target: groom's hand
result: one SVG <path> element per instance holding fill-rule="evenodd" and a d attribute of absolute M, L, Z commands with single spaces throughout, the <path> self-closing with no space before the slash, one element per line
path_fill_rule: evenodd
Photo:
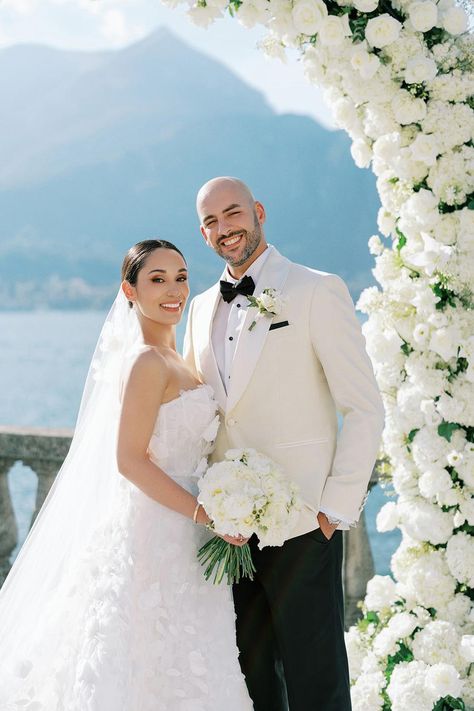
<path fill-rule="evenodd" d="M 330 524 L 326 516 L 323 512 L 319 512 L 317 516 L 318 521 L 322 532 L 327 539 L 330 540 L 333 534 L 337 527 L 337 524 Z"/>

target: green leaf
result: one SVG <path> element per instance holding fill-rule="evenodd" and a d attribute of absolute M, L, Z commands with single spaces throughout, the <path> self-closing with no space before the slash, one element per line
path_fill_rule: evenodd
<path fill-rule="evenodd" d="M 467 203 L 467 208 L 471 210 L 474 210 L 474 198 Z"/>
<path fill-rule="evenodd" d="M 443 422 L 438 425 L 437 432 L 438 430 L 438 435 L 444 438 L 449 442 L 451 441 L 451 438 L 454 432 L 461 427 L 458 423 Z"/>
<path fill-rule="evenodd" d="M 396 229 L 396 233 L 399 239 L 396 245 L 397 252 L 400 254 L 401 249 L 406 245 L 407 241 L 407 239 L 405 235 L 397 228 Z"/>
<path fill-rule="evenodd" d="M 403 353 L 407 356 L 408 356 L 412 353 L 414 349 L 411 347 L 409 343 L 405 342 L 400 347 Z"/>
<path fill-rule="evenodd" d="M 419 430 L 419 428 L 415 428 L 410 431 L 406 437 L 405 440 L 407 444 L 411 444 L 413 441 L 416 435 Z"/>

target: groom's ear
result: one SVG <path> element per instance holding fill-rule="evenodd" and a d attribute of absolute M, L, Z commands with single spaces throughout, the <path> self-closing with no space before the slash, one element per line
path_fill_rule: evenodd
<path fill-rule="evenodd" d="M 206 243 L 209 247 L 212 247 L 212 245 L 209 239 L 207 238 L 205 230 L 203 226 L 204 225 L 200 225 L 200 231 Z"/>
<path fill-rule="evenodd" d="M 260 225 L 263 225 L 266 219 L 266 214 L 264 206 L 258 201 L 254 202 L 254 206 L 258 221 Z"/>

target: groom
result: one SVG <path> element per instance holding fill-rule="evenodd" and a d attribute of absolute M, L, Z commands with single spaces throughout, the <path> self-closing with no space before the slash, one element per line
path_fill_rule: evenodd
<path fill-rule="evenodd" d="M 240 661 L 255 711 L 345 711 L 351 710 L 347 661 L 343 634 L 342 531 L 358 520 L 378 448 L 383 422 L 383 408 L 349 292 L 340 277 L 293 264 L 267 243 L 264 234 L 265 211 L 244 183 L 232 177 L 210 179 L 199 191 L 196 204 L 204 240 L 227 264 L 220 282 L 195 298 L 190 306 L 184 356 L 199 378 L 213 387 L 223 415 L 213 459 L 220 461 L 228 448 L 252 447 L 273 459 L 298 486 L 305 505 L 291 538 L 281 547 L 258 549 L 254 536 L 250 541 L 256 572 L 253 582 L 247 578 L 233 587 Z M 284 299 L 280 313 L 263 315 L 251 329 L 257 310 L 249 306 L 247 295 L 260 296 L 269 287 Z M 338 435 L 337 413 L 342 414 L 342 427 Z"/>

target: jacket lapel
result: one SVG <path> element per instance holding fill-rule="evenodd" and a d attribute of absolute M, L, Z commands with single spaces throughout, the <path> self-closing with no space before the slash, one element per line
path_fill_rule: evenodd
<path fill-rule="evenodd" d="M 209 290 L 208 295 L 205 301 L 200 307 L 198 317 L 199 327 L 197 330 L 195 338 L 196 342 L 196 357 L 198 369 L 202 376 L 203 381 L 211 385 L 214 391 L 215 396 L 222 410 L 225 410 L 227 397 L 224 388 L 212 344 L 212 325 L 214 317 L 220 298 L 219 282 Z"/>
<path fill-rule="evenodd" d="M 256 308 L 248 308 L 246 316 L 238 340 L 230 373 L 230 381 L 228 390 L 226 411 L 230 412 L 242 396 L 249 381 L 254 371 L 265 342 L 272 320 L 269 316 L 264 316 L 257 320 L 253 329 L 249 332 L 249 328 L 256 314 Z M 254 294 L 258 297 L 265 288 L 272 288 L 282 293 L 291 264 L 289 260 L 279 254 L 274 248 L 272 253 L 268 258 L 257 281 Z"/>

